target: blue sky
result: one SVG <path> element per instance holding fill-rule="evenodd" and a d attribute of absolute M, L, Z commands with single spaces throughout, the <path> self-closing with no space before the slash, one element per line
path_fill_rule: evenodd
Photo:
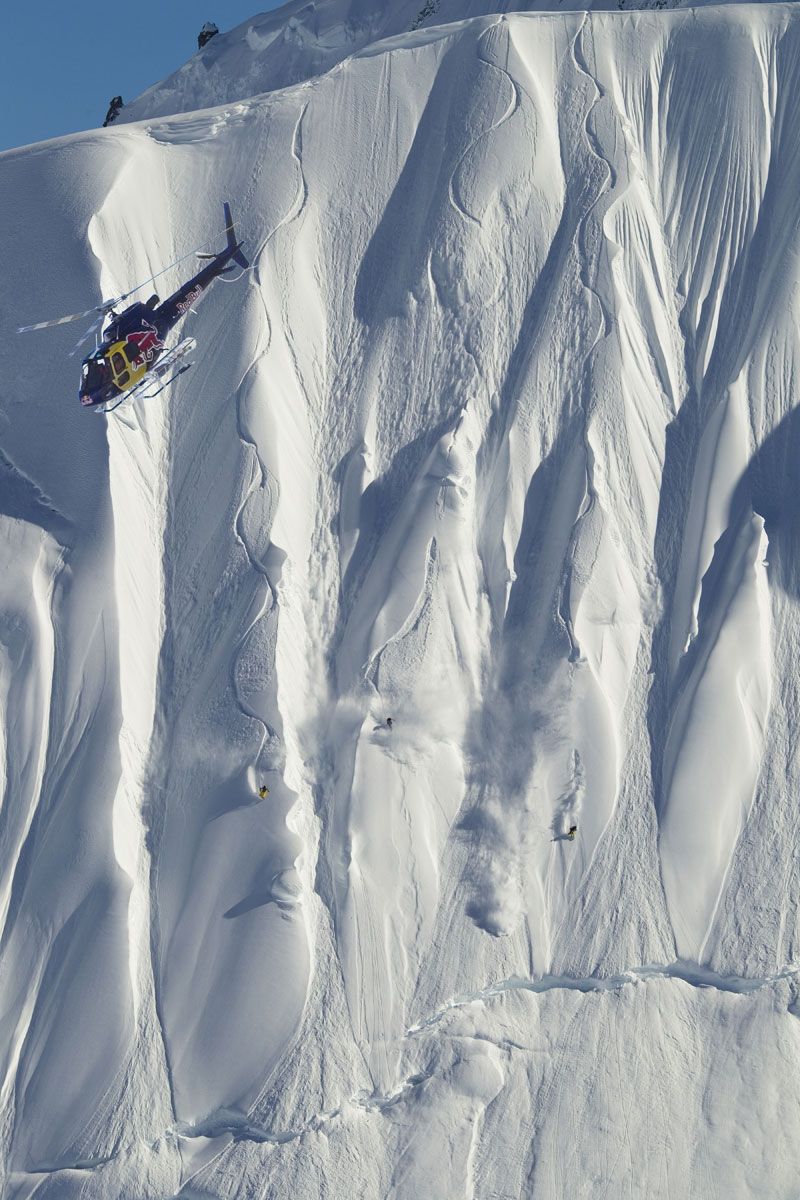
<path fill-rule="evenodd" d="M 0 66 L 0 150 L 102 125 L 111 96 L 120 93 L 126 102 L 172 72 L 197 51 L 197 34 L 205 21 L 212 20 L 225 32 L 256 14 L 279 6 L 269 0 L 137 0 L 131 5 L 94 0 L 15 0 L 2 15 L 2 62 Z"/>

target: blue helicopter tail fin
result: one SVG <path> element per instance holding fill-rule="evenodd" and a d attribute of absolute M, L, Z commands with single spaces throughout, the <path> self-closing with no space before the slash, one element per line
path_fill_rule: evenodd
<path fill-rule="evenodd" d="M 250 265 L 248 261 L 241 250 L 241 243 L 237 243 L 229 202 L 224 202 L 224 210 L 226 225 L 226 234 L 228 250 L 233 251 L 232 256 L 233 260 L 242 268 L 247 269 Z"/>

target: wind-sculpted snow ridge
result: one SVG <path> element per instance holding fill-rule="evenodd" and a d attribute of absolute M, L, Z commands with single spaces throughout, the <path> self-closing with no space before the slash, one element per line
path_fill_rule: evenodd
<path fill-rule="evenodd" d="M 796 724 L 800 705 L 800 423 L 797 418 L 800 194 L 800 13 L 790 5 L 676 12 L 485 15 L 367 45 L 337 69 L 253 100 L 73 137 L 0 156 L 2 363 L 0 442 L 0 856 L 0 1157 L 4 1194 L 17 1200 L 338 1197 L 795 1197 L 800 1122 Z M 229 200 L 253 270 L 216 283 L 183 327 L 198 343 L 192 370 L 158 397 L 104 418 L 77 405 L 73 326 L 17 338 L 13 326 L 90 307 L 198 248 L 219 249 L 223 198 Z M 165 293 L 185 278 L 185 262 L 159 279 Z"/>
<path fill-rule="evenodd" d="M 123 107 L 117 122 L 122 123 L 162 117 L 222 105 L 230 105 L 253 96 L 304 83 L 336 67 L 354 55 L 373 52 L 385 40 L 403 37 L 405 46 L 425 41 L 433 29 L 476 17 L 504 14 L 548 12 L 553 6 L 551 0 L 403 0 L 389 5 L 382 0 L 292 0 L 279 8 L 263 13 L 212 39 L 167 79 L 159 82 Z M 736 0 L 625 0 L 558 0 L 558 11 L 593 9 L 619 11 L 701 8 L 708 3 L 728 3 Z"/>

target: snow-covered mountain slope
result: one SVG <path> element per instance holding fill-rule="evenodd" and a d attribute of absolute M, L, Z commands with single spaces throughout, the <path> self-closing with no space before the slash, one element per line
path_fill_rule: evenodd
<path fill-rule="evenodd" d="M 800 425 L 797 421 L 800 15 L 792 5 L 686 11 L 490 16 L 380 44 L 300 86 L 231 106 L 81 135 L 0 156 L 2 342 L 0 664 L 2 755 L 0 1009 L 3 1194 L 15 1198 L 412 1197 L 795 1197 L 800 1119 L 798 970 Z M 193 369 L 158 398 L 106 419 L 78 406 L 74 326 L 18 338 L 13 328 L 117 293 L 195 248 L 220 248 L 223 198 L 230 199 L 253 272 L 216 285 L 183 326 L 199 342 Z M 190 259 L 160 279 L 162 293 L 187 276 Z"/>
<path fill-rule="evenodd" d="M 426 40 L 433 26 L 451 25 L 466 19 L 512 13 L 595 9 L 619 11 L 689 8 L 687 0 L 557 0 L 521 0 L 401 0 L 388 6 L 384 0 L 293 0 L 274 11 L 258 15 L 230 31 L 216 36 L 168 78 L 154 85 L 123 108 L 118 121 L 131 122 L 225 104 L 302 83 L 328 71 L 352 55 L 374 48 L 379 41 L 402 36 L 405 47 L 412 45 L 407 34 L 420 31 Z M 690 8 L 704 7 L 708 0 L 696 0 Z"/>

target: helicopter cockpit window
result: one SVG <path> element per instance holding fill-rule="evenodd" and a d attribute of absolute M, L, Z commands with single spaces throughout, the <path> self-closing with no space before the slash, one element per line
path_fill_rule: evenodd
<path fill-rule="evenodd" d="M 112 366 L 114 373 L 114 382 L 118 387 L 123 388 L 127 386 L 130 380 L 130 376 L 126 359 L 120 352 L 116 351 L 111 355 Z"/>
<path fill-rule="evenodd" d="M 107 362 L 103 359 L 89 359 L 84 365 L 83 373 L 84 377 L 84 384 L 87 391 L 95 391 L 104 386 L 110 379 L 110 373 Z"/>

